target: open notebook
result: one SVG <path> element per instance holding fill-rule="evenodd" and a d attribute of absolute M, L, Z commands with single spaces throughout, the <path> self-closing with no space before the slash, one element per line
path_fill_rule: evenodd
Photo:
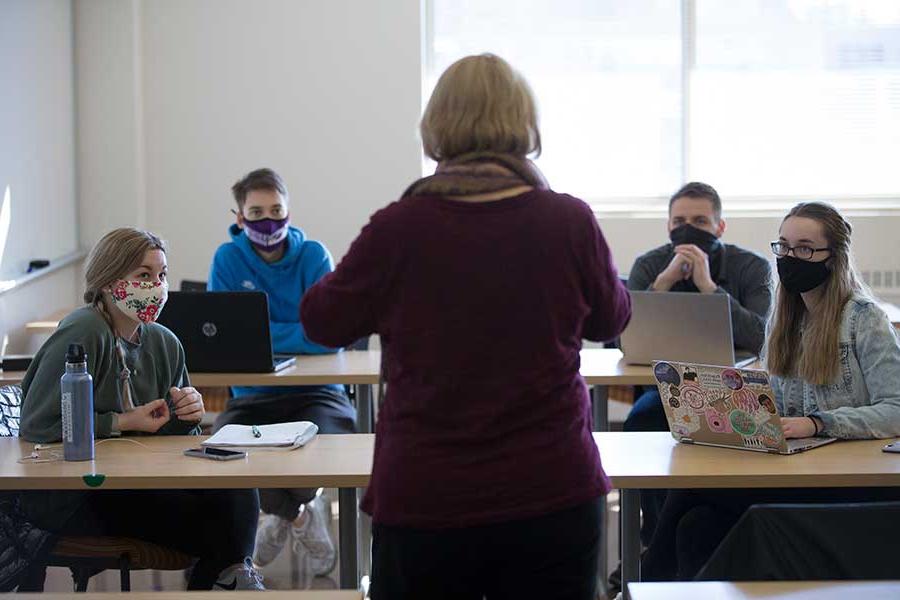
<path fill-rule="evenodd" d="M 260 437 L 253 436 L 253 426 L 232 424 L 226 425 L 215 434 L 200 444 L 203 446 L 233 449 L 253 450 L 280 449 L 289 450 L 303 446 L 317 434 L 318 428 L 316 424 L 306 421 L 294 422 L 257 426 Z"/>

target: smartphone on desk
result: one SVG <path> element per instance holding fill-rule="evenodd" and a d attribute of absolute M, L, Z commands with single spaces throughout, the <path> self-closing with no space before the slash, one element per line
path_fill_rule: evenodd
<path fill-rule="evenodd" d="M 243 451 L 235 451 L 209 447 L 201 447 L 184 450 L 184 455 L 221 461 L 234 460 L 247 457 L 247 453 Z"/>
<path fill-rule="evenodd" d="M 900 453 L 900 441 L 895 441 L 883 447 L 882 450 L 883 452 L 894 453 Z"/>

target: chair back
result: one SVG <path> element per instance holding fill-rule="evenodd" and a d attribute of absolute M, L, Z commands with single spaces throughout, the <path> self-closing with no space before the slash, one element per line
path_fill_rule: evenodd
<path fill-rule="evenodd" d="M 20 413 L 22 401 L 22 390 L 20 386 L 16 385 L 11 385 L 7 386 L 0 386 L 0 437 L 18 437 L 20 428 Z"/>

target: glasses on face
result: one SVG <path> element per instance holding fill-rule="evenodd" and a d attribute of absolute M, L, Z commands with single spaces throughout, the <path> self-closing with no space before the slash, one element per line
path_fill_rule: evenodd
<path fill-rule="evenodd" d="M 787 243 L 779 241 L 772 241 L 771 246 L 772 252 L 778 257 L 785 257 L 790 254 L 799 259 L 804 260 L 810 260 L 817 253 L 826 251 L 831 252 L 831 248 L 814 248 L 802 245 L 791 247 Z"/>

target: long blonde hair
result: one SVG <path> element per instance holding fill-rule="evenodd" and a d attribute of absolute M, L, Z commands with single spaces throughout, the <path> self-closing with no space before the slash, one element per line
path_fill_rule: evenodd
<path fill-rule="evenodd" d="M 435 161 L 441 161 L 472 152 L 492 152 L 517 156 L 523 158 L 529 154 L 540 155 L 541 144 L 536 105 L 531 89 L 525 79 L 504 60 L 492 53 L 463 57 L 446 69 L 439 79 L 426 108 L 420 124 L 424 153 Z"/>
<path fill-rule="evenodd" d="M 128 227 L 113 230 L 102 237 L 93 248 L 88 258 L 85 274 L 85 285 L 84 302 L 100 311 L 112 328 L 112 323 L 103 301 L 103 290 L 112 283 L 122 278 L 141 265 L 147 251 L 158 250 L 166 252 L 165 242 L 151 232 Z"/>
<path fill-rule="evenodd" d="M 802 217 L 815 220 L 822 225 L 831 254 L 827 262 L 831 270 L 814 313 L 809 312 L 800 294 L 789 292 L 779 283 L 767 346 L 767 368 L 773 374 L 786 377 L 799 377 L 815 386 L 833 383 L 838 378 L 840 367 L 839 343 L 845 305 L 853 295 L 869 296 L 868 290 L 862 282 L 854 265 L 851 252 L 852 227 L 832 206 L 817 201 L 797 204 L 783 220 L 782 224 L 790 217 Z"/>

